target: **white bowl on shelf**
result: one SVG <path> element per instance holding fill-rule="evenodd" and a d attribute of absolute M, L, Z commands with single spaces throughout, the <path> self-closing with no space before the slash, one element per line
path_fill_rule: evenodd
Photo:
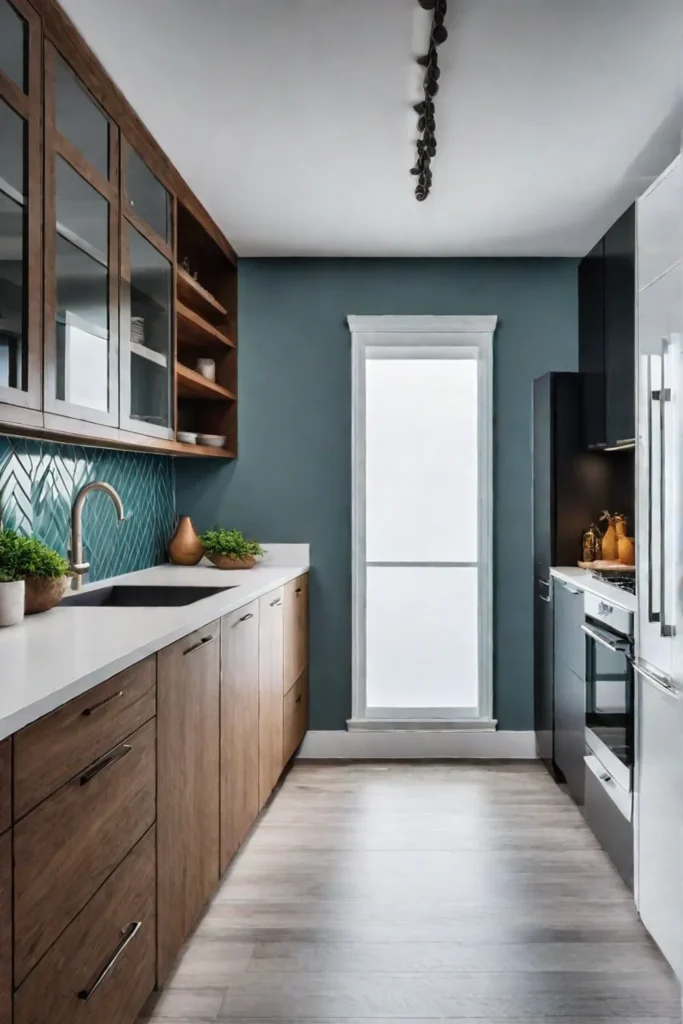
<path fill-rule="evenodd" d="M 177 431 L 177 440 L 182 443 L 189 444 L 197 444 L 198 438 L 197 433 L 184 431 Z"/>
<path fill-rule="evenodd" d="M 227 438 L 221 435 L 205 434 L 197 434 L 197 442 L 201 445 L 217 448 L 221 448 L 225 447 Z"/>

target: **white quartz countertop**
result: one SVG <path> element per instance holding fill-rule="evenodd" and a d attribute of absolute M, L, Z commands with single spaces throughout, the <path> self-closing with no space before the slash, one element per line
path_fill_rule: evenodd
<path fill-rule="evenodd" d="M 103 581 L 83 589 L 90 590 L 115 584 L 161 586 L 226 586 L 225 592 L 182 607 L 138 608 L 59 606 L 48 612 L 28 617 L 19 625 L 0 629 L 0 740 L 117 673 L 179 639 L 294 579 L 309 569 L 308 545 L 272 545 L 262 563 L 252 569 L 221 571 L 208 563 L 193 567 L 165 565 Z"/>
<path fill-rule="evenodd" d="M 614 605 L 621 607 L 635 614 L 637 610 L 637 600 L 636 596 L 609 583 L 595 578 L 589 570 L 569 566 L 551 567 L 551 575 L 582 590 L 592 593 Z"/>

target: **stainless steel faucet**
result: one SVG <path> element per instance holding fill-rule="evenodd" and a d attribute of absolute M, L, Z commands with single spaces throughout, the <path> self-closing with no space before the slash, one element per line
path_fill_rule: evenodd
<path fill-rule="evenodd" d="M 116 490 L 110 484 L 95 481 L 84 486 L 78 493 L 73 503 L 71 515 L 71 562 L 70 569 L 75 574 L 72 579 L 72 589 L 79 590 L 83 584 L 83 576 L 90 567 L 89 563 L 83 561 L 82 517 L 83 505 L 88 494 L 94 491 L 102 491 L 110 497 L 116 509 L 119 521 L 124 521 L 125 517 L 122 500 Z"/>

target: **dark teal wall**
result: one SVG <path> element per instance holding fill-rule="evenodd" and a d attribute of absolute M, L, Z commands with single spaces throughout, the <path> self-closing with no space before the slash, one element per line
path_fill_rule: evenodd
<path fill-rule="evenodd" d="M 85 553 L 92 566 L 86 580 L 92 581 L 149 567 L 166 561 L 166 545 L 174 524 L 174 460 L 166 456 L 149 455 L 44 442 L 0 436 L 0 516 L 4 525 L 26 534 L 33 534 L 65 555 L 70 533 L 70 512 L 73 499 L 83 485 L 94 480 L 109 482 L 121 494 L 126 515 L 126 521 L 119 525 L 110 498 L 100 493 L 90 494 L 84 507 L 83 530 Z"/>
<path fill-rule="evenodd" d="M 531 386 L 534 378 L 549 370 L 572 370 L 577 368 L 576 262 L 571 260 L 438 260 L 277 260 L 241 260 L 239 280 L 239 460 L 226 466 L 177 460 L 177 501 L 179 513 L 190 514 L 201 529 L 219 521 L 271 542 L 311 541 L 312 549 L 311 641 L 311 728 L 342 729 L 350 712 L 350 561 L 350 338 L 345 319 L 348 314 L 498 314 L 499 324 L 495 337 L 495 653 L 495 712 L 503 729 L 522 730 L 533 727 L 532 662 L 531 457 Z"/>

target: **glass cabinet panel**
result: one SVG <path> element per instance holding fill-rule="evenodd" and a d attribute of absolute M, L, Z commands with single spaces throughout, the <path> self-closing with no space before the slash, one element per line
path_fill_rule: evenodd
<path fill-rule="evenodd" d="M 130 272 L 130 418 L 161 428 L 172 428 L 171 404 L 173 363 L 172 358 L 172 264 L 131 225 L 127 223 Z"/>
<path fill-rule="evenodd" d="M 26 276 L 26 210 L 27 206 L 25 162 L 27 126 L 25 120 L 0 99 L 0 388 L 27 389 Z"/>
<path fill-rule="evenodd" d="M 57 156 L 56 187 L 57 237 L 56 244 L 56 267 L 57 301 L 56 326 L 56 398 L 72 404 L 105 412 L 109 411 L 109 272 L 108 267 L 109 203 L 61 158 Z"/>
<path fill-rule="evenodd" d="M 0 70 L 26 93 L 27 89 L 27 69 L 28 27 L 25 20 L 8 0 L 0 0 Z"/>
<path fill-rule="evenodd" d="M 55 120 L 57 131 L 76 147 L 82 154 L 105 178 L 109 178 L 109 120 L 101 109 L 59 55 L 54 53 Z"/>
<path fill-rule="evenodd" d="M 137 216 L 141 218 L 165 241 L 171 243 L 171 195 L 132 148 L 128 147 L 126 151 L 126 167 L 125 192 L 127 205 Z"/>

